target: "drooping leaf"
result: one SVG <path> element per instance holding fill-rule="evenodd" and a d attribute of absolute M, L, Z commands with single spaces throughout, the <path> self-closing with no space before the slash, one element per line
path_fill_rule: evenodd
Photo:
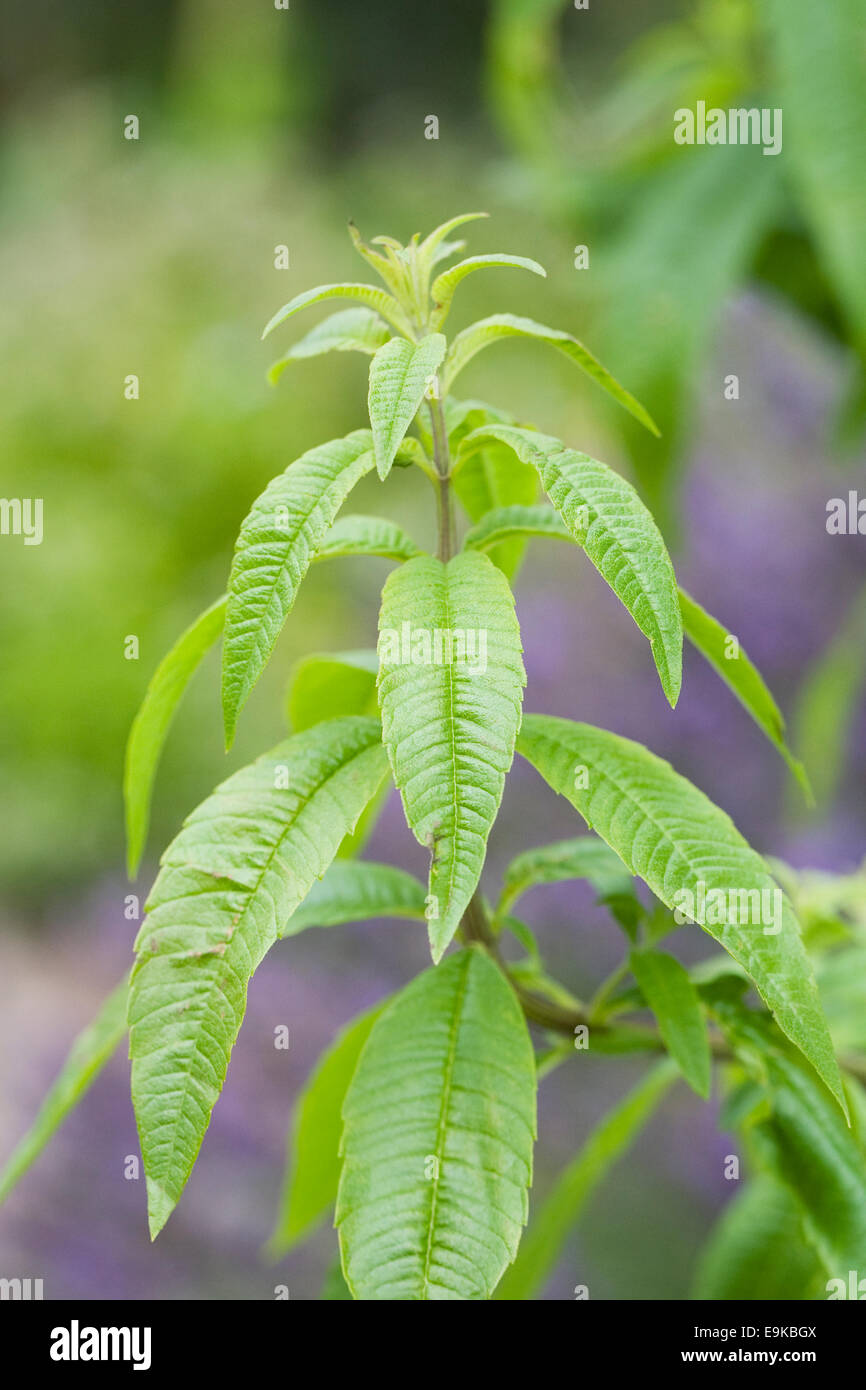
<path fill-rule="evenodd" d="M 632 1091 L 607 1115 L 590 1135 L 580 1152 L 559 1177 L 553 1189 L 532 1219 L 512 1268 L 506 1272 L 496 1295 L 497 1299 L 528 1302 L 541 1292 L 554 1270 L 569 1234 L 580 1217 L 588 1199 L 613 1165 L 629 1147 L 653 1113 L 678 1075 L 677 1066 L 669 1059 L 655 1065 Z"/>
<path fill-rule="evenodd" d="M 377 351 L 370 364 L 368 406 L 374 441 L 376 464 L 380 478 L 385 479 L 390 471 L 397 450 L 422 403 L 430 380 L 442 363 L 447 342 L 442 334 L 434 333 L 414 343 L 402 338 L 393 338 Z"/>
<path fill-rule="evenodd" d="M 845 1110 L 844 1096 L 830 1037 L 793 909 L 768 872 L 764 860 L 747 844 L 728 816 L 666 762 L 632 741 L 594 727 L 558 718 L 526 715 L 517 747 L 555 790 L 566 796 L 588 823 L 617 853 L 632 873 L 640 875 L 666 906 L 681 913 L 683 920 L 697 920 L 749 974 L 783 1032 L 801 1049 Z"/>
<path fill-rule="evenodd" d="M 673 956 L 651 947 L 631 950 L 629 959 L 630 967 L 646 1002 L 655 1014 L 663 1041 L 691 1087 L 705 1100 L 709 1097 L 711 1082 L 711 1059 L 707 1024 L 697 991 L 684 967 Z"/>
<path fill-rule="evenodd" d="M 239 712 L 263 669 L 297 595 L 301 581 L 353 485 L 374 466 L 371 432 L 361 430 L 308 451 L 266 487 L 242 524 L 231 569 L 223 651 L 223 709 L 227 746 L 232 742 Z"/>
<path fill-rule="evenodd" d="M 445 359 L 442 387 L 443 393 L 449 392 L 458 375 L 476 354 L 492 344 L 505 338 L 514 337 L 540 341 L 557 349 L 572 360 L 612 397 L 653 434 L 658 435 L 658 429 L 646 409 L 608 371 L 578 339 L 566 332 L 545 327 L 527 318 L 502 313 L 480 320 L 466 328 L 453 339 Z"/>
<path fill-rule="evenodd" d="M 631 485 L 612 469 L 546 435 L 508 425 L 486 425 L 470 434 L 461 447 L 466 454 L 489 438 L 499 439 L 513 449 L 520 460 L 537 468 L 544 489 L 571 534 L 620 599 L 650 643 L 663 689 L 672 707 L 676 704 L 681 686 L 682 626 L 676 581 L 670 557 L 654 520 Z"/>
<path fill-rule="evenodd" d="M 420 549 L 406 532 L 399 525 L 384 518 L 362 515 L 346 515 L 337 519 L 323 540 L 316 556 L 317 561 L 355 555 L 370 555 L 401 561 L 422 553 Z"/>
<path fill-rule="evenodd" d="M 785 1187 L 767 1174 L 759 1174 L 738 1191 L 724 1209 L 701 1254 L 696 1274 L 693 1297 L 697 1300 L 721 1301 L 754 1300 L 802 1300 L 808 1298 L 823 1281 L 816 1256 L 803 1239 L 801 1217 L 795 1202 Z"/>
<path fill-rule="evenodd" d="M 150 1228 L 154 1237 L 168 1218 L 189 1176 L 221 1087 L 245 1009 L 247 982 L 291 915 L 326 869 L 385 775 L 387 763 L 377 720 L 347 717 L 322 724 L 292 737 L 227 780 L 192 814 L 165 853 L 136 944 L 137 958 L 130 985 L 129 1012 L 132 1091 L 147 1181 Z"/>
<path fill-rule="evenodd" d="M 287 710 L 289 725 L 294 732 L 299 732 L 323 721 L 345 715 L 375 715 L 377 711 L 376 686 L 378 659 L 374 649 L 361 649 L 347 652 L 312 654 L 298 661 L 292 669 L 288 690 Z"/>
<path fill-rule="evenodd" d="M 126 749 L 124 772 L 124 795 L 127 843 L 127 866 L 129 879 L 135 879 L 147 838 L 152 790 L 159 759 L 174 715 L 191 678 L 204 656 L 218 638 L 225 622 L 226 600 L 224 595 L 207 609 L 185 631 L 160 663 L 149 684 L 142 704 L 131 727 Z"/>
<path fill-rule="evenodd" d="M 786 744 L 784 719 L 772 695 L 759 672 L 739 646 L 729 655 L 729 635 L 723 626 L 680 588 L 679 595 L 684 633 L 718 673 L 776 748 L 800 784 L 807 801 L 812 800 L 808 777 L 802 764 L 793 755 Z"/>
<path fill-rule="evenodd" d="M 430 555 L 412 559 L 391 574 L 384 586 L 379 631 L 379 695 L 384 740 L 409 825 L 419 841 L 431 849 L 429 934 L 434 961 L 439 959 L 450 941 L 480 879 L 487 839 L 498 809 L 519 726 L 524 678 L 519 630 L 512 595 L 504 576 L 479 552 L 463 552 L 446 565 Z"/>
<path fill-rule="evenodd" d="M 521 268 L 546 278 L 546 271 L 539 263 L 531 259 L 506 254 L 496 253 L 472 257 L 460 262 L 438 276 L 434 281 L 431 288 L 431 295 L 434 305 L 434 309 L 431 321 L 434 328 L 439 328 L 445 322 L 455 290 L 461 281 L 467 276 L 478 270 L 489 268 L 506 267 Z"/>
<path fill-rule="evenodd" d="M 424 920 L 426 897 L 425 886 L 411 874 L 392 866 L 375 862 L 335 860 L 321 881 L 314 886 L 302 904 L 287 922 L 282 935 L 289 936 L 311 927 L 325 927 L 385 917 Z"/>
<path fill-rule="evenodd" d="M 44 1149 L 55 1132 L 74 1108 L 115 1051 L 126 1032 L 126 1005 L 128 989 L 128 975 L 120 983 L 104 1002 L 95 1018 L 75 1039 L 59 1073 L 49 1090 L 30 1129 L 14 1149 L 0 1172 L 0 1205 L 4 1201 L 16 1184 Z"/>
<path fill-rule="evenodd" d="M 487 1299 L 515 1253 L 527 1210 L 535 1131 L 535 1068 L 532 1044 L 516 997 L 499 968 L 480 950 L 469 948 L 417 977 L 388 1007 L 376 1023 L 362 1053 L 344 1103 L 343 1161 L 336 1215 L 345 1276 L 355 1299 L 402 1301 Z"/>
<path fill-rule="evenodd" d="M 484 514 L 480 522 L 471 528 L 464 537 L 464 547 L 468 549 L 488 550 L 504 541 L 522 537 L 542 537 L 561 540 L 572 543 L 574 539 L 569 529 L 554 509 L 546 504 L 532 505 L 514 505 L 494 508 Z M 469 459 L 461 472 L 472 463 Z"/>
<path fill-rule="evenodd" d="M 340 1176 L 340 1141 L 342 1129 L 342 1106 L 362 1049 L 376 1020 L 384 1008 L 381 1004 L 361 1015 L 340 1032 L 322 1056 L 298 1099 L 288 1144 L 287 1160 L 276 1224 L 267 1245 L 268 1254 L 278 1259 L 306 1237 L 335 1204 Z"/>
<path fill-rule="evenodd" d="M 358 300 L 378 314 L 399 333 L 411 334 L 411 328 L 401 307 L 395 298 L 379 287 L 362 284 L 344 283 L 317 287 L 299 294 L 282 307 L 269 321 L 262 334 L 262 338 L 268 336 L 272 330 L 300 310 L 312 304 L 331 298 L 346 298 Z"/>
<path fill-rule="evenodd" d="M 533 848 L 517 856 L 506 868 L 497 916 L 510 912 L 513 905 L 522 894 L 534 886 L 584 877 L 590 882 L 600 901 L 610 906 L 617 916 L 621 914 L 633 925 L 641 915 L 642 909 L 635 893 L 633 878 L 624 869 L 620 858 L 598 837 L 590 835 Z"/>
<path fill-rule="evenodd" d="M 275 384 L 287 366 L 293 362 L 335 351 L 356 351 L 372 356 L 391 336 L 390 331 L 377 313 L 365 308 L 359 308 L 340 311 L 328 317 L 297 342 L 269 368 L 268 379 Z"/>

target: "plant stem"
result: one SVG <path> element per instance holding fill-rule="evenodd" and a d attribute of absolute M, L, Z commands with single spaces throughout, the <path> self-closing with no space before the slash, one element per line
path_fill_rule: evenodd
<path fill-rule="evenodd" d="M 443 402 L 438 397 L 428 402 L 431 419 L 435 463 L 437 475 L 438 557 L 443 563 L 448 563 L 454 552 L 454 525 L 450 479 L 451 463 Z"/>

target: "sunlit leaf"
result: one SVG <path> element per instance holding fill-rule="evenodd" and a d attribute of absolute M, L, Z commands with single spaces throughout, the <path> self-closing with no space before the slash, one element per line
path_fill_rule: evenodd
<path fill-rule="evenodd" d="M 293 362 L 322 355 L 334 351 L 356 351 L 372 356 L 390 337 L 391 333 L 377 313 L 361 308 L 344 310 L 330 316 L 315 327 L 269 368 L 268 379 L 275 384 L 285 368 Z"/>
<path fill-rule="evenodd" d="M 393 338 L 377 351 L 370 364 L 368 406 L 373 435 L 377 470 L 381 479 L 387 478 L 398 449 L 424 399 L 425 393 L 444 356 L 446 341 L 443 335 L 433 333 L 415 344 L 402 338 Z"/>
<path fill-rule="evenodd" d="M 317 287 L 300 293 L 281 308 L 269 321 L 262 334 L 263 338 L 269 335 L 271 331 L 297 312 L 310 305 L 332 298 L 346 298 L 359 300 L 379 315 L 399 333 L 411 334 L 411 328 L 402 309 L 396 299 L 381 288 L 364 284 L 344 283 Z"/>
<path fill-rule="evenodd" d="M 504 267 L 521 268 L 546 278 L 546 271 L 539 263 L 531 259 L 505 254 L 495 253 L 468 258 L 439 275 L 434 281 L 431 288 L 431 295 L 434 305 L 434 309 L 431 321 L 434 327 L 438 328 L 443 324 L 449 311 L 454 292 L 463 279 L 477 270 Z"/>

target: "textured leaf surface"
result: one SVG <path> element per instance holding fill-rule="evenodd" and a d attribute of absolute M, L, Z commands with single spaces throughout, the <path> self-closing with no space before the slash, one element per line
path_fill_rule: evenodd
<path fill-rule="evenodd" d="M 347 715 L 373 715 L 377 714 L 376 681 L 378 658 L 373 648 L 345 652 L 312 654 L 302 659 L 293 667 L 289 684 L 287 710 L 290 727 L 296 733 L 323 721 Z"/>
<path fill-rule="evenodd" d="M 370 365 L 368 406 L 373 435 L 377 470 L 381 479 L 387 477 L 398 449 L 423 400 L 430 379 L 436 372 L 444 356 L 447 341 L 442 334 L 431 334 L 416 344 L 401 338 L 393 338 L 377 351 Z"/>
<path fill-rule="evenodd" d="M 504 267 L 521 268 L 546 278 L 546 271 L 539 263 L 531 259 L 500 253 L 494 253 L 468 258 L 439 275 L 434 281 L 431 290 L 431 295 L 434 303 L 433 324 L 438 327 L 445 321 L 456 288 L 465 277 L 481 269 Z"/>
<path fill-rule="evenodd" d="M 231 569 L 223 651 L 223 708 L 227 745 L 232 743 L 238 714 L 265 665 L 297 595 L 301 581 L 353 485 L 373 467 L 372 435 L 363 429 L 308 451 L 266 487 L 242 524 Z"/>
<path fill-rule="evenodd" d="M 124 776 L 124 794 L 127 842 L 127 863 L 129 878 L 135 879 L 147 837 L 153 784 L 161 753 L 174 715 L 190 680 L 204 656 L 217 640 L 225 622 L 226 600 L 223 596 L 204 612 L 185 631 L 160 663 L 149 684 L 142 704 L 131 727 L 126 749 Z"/>
<path fill-rule="evenodd" d="M 514 505 L 495 508 L 487 512 L 478 524 L 469 529 L 464 539 L 464 547 L 468 549 L 488 550 L 504 541 L 525 537 L 542 537 L 574 542 L 571 532 L 554 509 L 546 504 L 532 505 Z"/>
<path fill-rule="evenodd" d="M 342 1030 L 320 1059 L 298 1100 L 288 1147 L 287 1162 L 276 1225 L 268 1243 L 268 1251 L 274 1257 L 280 1257 L 309 1234 L 333 1206 L 336 1200 L 341 1168 L 340 1143 L 342 1128 L 342 1106 L 362 1049 L 382 1009 L 381 1005 L 363 1014 Z"/>
<path fill-rule="evenodd" d="M 728 634 L 724 627 L 680 588 L 679 594 L 684 633 L 718 673 L 776 748 L 800 784 L 807 799 L 811 801 L 811 789 L 803 766 L 791 753 L 786 743 L 784 718 L 761 675 L 742 649 L 738 647 L 736 656 L 727 656 Z"/>
<path fill-rule="evenodd" d="M 275 328 L 297 312 L 310 305 L 332 298 L 346 298 L 359 300 L 366 306 L 374 311 L 400 333 L 410 332 L 410 326 L 397 300 L 386 291 L 376 286 L 352 283 L 344 283 L 317 287 L 299 294 L 282 307 L 270 320 L 263 331 L 262 338 L 266 337 Z"/>
<path fill-rule="evenodd" d="M 566 797 L 631 870 L 672 910 L 715 890 L 736 894 L 735 912 L 724 910 L 727 921 L 713 922 L 705 911 L 704 928 L 746 969 L 782 1030 L 802 1051 L 844 1107 L 842 1082 L 795 914 L 761 859 L 748 845 L 727 815 L 664 761 L 634 742 L 585 724 L 545 716 L 526 716 L 518 747 L 552 787 Z M 741 907 L 740 893 L 758 892 L 761 896 L 761 914 L 754 913 L 754 899 Z M 754 923 L 768 906 L 779 922 Z M 774 935 L 763 926 L 779 926 Z"/>
<path fill-rule="evenodd" d="M 57 1077 L 48 1091 L 31 1128 L 14 1149 L 0 1173 L 0 1204 L 44 1149 L 55 1132 L 78 1103 L 92 1082 L 110 1058 L 126 1033 L 126 1010 L 128 980 L 127 975 L 105 1001 L 94 1019 L 75 1040 Z"/>
<path fill-rule="evenodd" d="M 707 1023 L 696 989 L 684 967 L 672 956 L 659 950 L 642 948 L 631 951 L 630 966 L 644 998 L 656 1017 L 662 1038 L 668 1050 L 676 1061 L 689 1084 L 704 1100 L 709 1097 L 711 1082 L 711 1060 Z"/>
<path fill-rule="evenodd" d="M 443 372 L 443 393 L 449 392 L 458 374 L 476 354 L 493 343 L 505 338 L 514 337 L 540 341 L 557 349 L 572 360 L 611 396 L 652 433 L 658 435 L 658 429 L 646 410 L 610 373 L 579 340 L 566 332 L 548 328 L 527 318 L 504 314 L 489 317 L 472 324 L 455 337 L 448 351 Z"/>
<path fill-rule="evenodd" d="M 322 560 L 355 555 L 370 555 L 401 561 L 422 553 L 420 549 L 406 532 L 398 525 L 384 518 L 362 515 L 347 515 L 337 519 L 325 537 L 315 559 Z"/>
<path fill-rule="evenodd" d="M 272 364 L 268 372 L 269 381 L 276 383 L 285 368 L 293 362 L 314 357 L 334 351 L 356 351 L 372 356 L 391 336 L 390 331 L 378 314 L 368 309 L 356 308 L 341 311 L 328 317 L 297 342 L 285 355 Z"/>
<path fill-rule="evenodd" d="M 288 921 L 282 935 L 293 935 L 310 927 L 324 927 L 384 917 L 397 917 L 423 920 L 426 900 L 426 887 L 411 874 L 389 865 L 366 861 L 337 860 L 330 867 L 321 882 L 315 884 L 303 903 Z"/>
<path fill-rule="evenodd" d="M 430 555 L 412 559 L 390 575 L 383 591 L 379 631 L 379 695 L 384 740 L 410 829 L 432 852 L 429 886 L 433 910 L 428 926 L 434 959 L 438 960 L 449 943 L 480 878 L 489 832 L 497 813 L 520 722 L 524 670 L 513 597 L 504 576 L 480 553 L 464 552 L 445 564 Z M 441 637 L 438 662 L 435 634 Z"/>
<path fill-rule="evenodd" d="M 541 1292 L 553 1272 L 569 1233 L 579 1218 L 589 1197 L 616 1161 L 625 1152 L 656 1109 L 678 1074 L 675 1064 L 668 1060 L 653 1067 L 636 1087 L 597 1126 L 577 1156 L 559 1177 L 552 1191 L 532 1220 L 512 1268 L 507 1271 L 497 1292 L 498 1300 L 530 1301 Z"/>
<path fill-rule="evenodd" d="M 132 1092 L 146 1173 L 151 1234 L 155 1236 L 167 1220 L 189 1176 L 221 1087 L 245 1009 L 247 982 L 286 922 L 327 867 L 385 775 L 387 763 L 376 720 L 348 718 L 319 725 L 286 741 L 224 782 L 189 818 L 165 853 L 136 944 L 138 955 L 130 986 L 129 1011 Z"/>
<path fill-rule="evenodd" d="M 553 437 L 508 425 L 487 425 L 469 435 L 462 447 L 467 452 L 488 438 L 498 439 L 509 445 L 524 463 L 532 464 L 538 471 L 543 487 L 572 536 L 612 588 L 649 641 L 664 692 L 672 706 L 676 704 L 681 684 L 682 650 L 682 624 L 675 574 L 664 541 L 651 515 L 631 485 L 610 467 L 566 446 Z"/>
<path fill-rule="evenodd" d="M 499 969 L 481 951 L 467 948 L 416 978 L 391 1004 L 374 1025 L 344 1103 L 343 1164 L 336 1215 L 345 1276 L 356 1300 L 487 1300 L 514 1254 L 527 1213 L 535 1123 L 535 1066 L 531 1041 L 516 997 Z"/>

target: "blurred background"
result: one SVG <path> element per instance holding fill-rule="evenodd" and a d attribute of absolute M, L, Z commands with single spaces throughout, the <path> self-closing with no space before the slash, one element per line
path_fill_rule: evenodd
<path fill-rule="evenodd" d="M 460 287 L 450 328 L 505 309 L 578 334 L 651 410 L 664 437 L 645 437 L 563 358 L 511 341 L 467 368 L 460 394 L 491 400 L 626 472 L 657 513 L 684 585 L 738 637 L 774 689 L 816 786 L 817 809 L 805 811 L 781 763 L 725 686 L 690 652 L 679 709 L 667 708 L 642 637 L 579 551 L 531 543 L 516 585 L 529 677 L 527 708 L 594 721 L 649 744 L 725 808 L 756 847 L 799 866 L 850 872 L 866 848 L 866 570 L 863 537 L 827 534 L 827 501 L 866 488 L 862 431 L 866 350 L 866 20 L 859 0 L 629 0 L 577 10 L 570 0 L 441 0 L 436 6 L 220 0 L 157 0 L 149 6 L 40 0 L 7 14 L 0 66 L 0 363 L 4 401 L 3 495 L 44 498 L 44 543 L 0 537 L 0 796 L 0 1162 L 28 1125 L 71 1040 L 125 968 L 137 924 L 126 919 L 120 779 L 125 735 L 155 664 L 183 627 L 224 588 L 234 537 L 251 500 L 302 450 L 364 423 L 367 362 L 351 353 L 293 365 L 271 389 L 265 368 L 325 310 L 262 345 L 260 328 L 281 303 L 316 283 L 369 278 L 351 249 L 345 223 L 405 240 L 460 212 L 485 207 L 492 219 L 468 227 L 469 254 L 497 249 L 541 260 L 547 281 L 491 272 Z M 183 1201 L 155 1247 L 147 1239 L 143 1183 L 124 1180 L 124 1157 L 138 1152 L 123 1048 L 0 1213 L 0 1273 L 44 1278 L 46 1298 L 270 1298 L 279 1282 L 297 1299 L 317 1299 L 337 1246 L 329 1230 L 273 1267 L 259 1253 L 274 1220 L 292 1100 L 338 1027 L 426 964 L 424 931 L 393 923 L 307 933 L 276 948 L 256 976 L 229 1078 Z M 716 1113 L 680 1088 L 591 1204 L 546 1295 L 561 1300 L 586 1283 L 592 1298 L 687 1298 L 699 1248 L 730 1193 Z M 148 858 L 135 889 L 144 900 L 162 846 L 217 780 L 283 736 L 286 676 L 301 654 L 373 645 L 384 562 L 344 560 L 312 570 L 228 759 L 222 749 L 215 653 L 198 674 L 173 728 L 158 780 Z M 642 1070 L 636 1061 L 580 1055 L 543 1085 L 537 1193 Z M 553 967 L 579 996 L 589 993 L 622 952 L 619 934 L 579 885 L 535 889 L 525 908 Z M 514 852 L 582 829 L 522 765 L 510 779 L 484 873 L 488 893 Z M 675 109 L 706 104 L 783 108 L 785 138 L 778 158 L 753 147 L 680 147 L 672 141 Z M 350 508 L 398 516 L 421 543 L 432 540 L 431 494 L 420 473 L 398 470 L 383 497 L 368 478 Z M 368 854 L 424 873 L 424 859 L 391 798 Z M 681 932 L 674 949 L 693 960 L 706 948 Z M 290 1051 L 274 1051 L 273 1028 L 290 1026 Z M 127 115 L 139 117 L 139 140 L 123 138 Z M 140 377 L 140 399 L 123 396 L 128 375 Z M 279 244 L 289 246 L 290 269 L 274 268 Z M 439 140 L 424 138 L 428 115 L 439 117 Z M 724 398 L 728 375 L 739 377 L 739 400 Z M 139 637 L 139 659 L 124 658 L 128 636 Z"/>

